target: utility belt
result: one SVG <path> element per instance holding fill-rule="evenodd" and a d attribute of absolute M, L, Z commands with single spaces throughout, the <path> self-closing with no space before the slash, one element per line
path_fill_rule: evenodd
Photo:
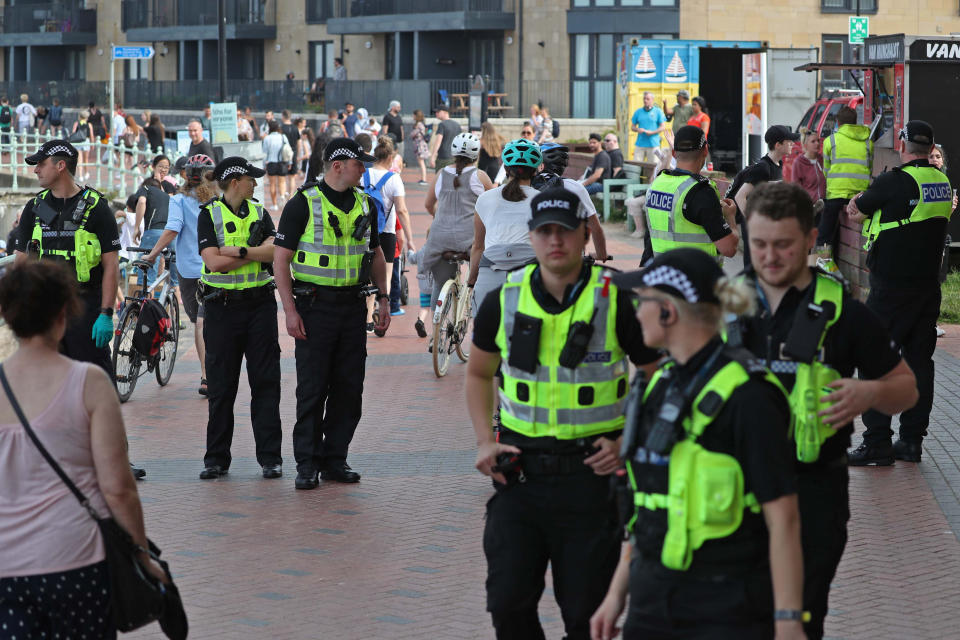
<path fill-rule="evenodd" d="M 294 280 L 292 291 L 297 300 L 311 303 L 318 302 L 329 304 L 343 304 L 358 303 L 366 298 L 367 294 L 366 287 L 359 285 L 341 288 L 327 287 Z"/>
<path fill-rule="evenodd" d="M 269 299 L 275 299 L 273 292 L 276 288 L 275 282 L 271 282 L 263 286 L 244 289 L 226 289 L 212 286 L 201 281 L 198 285 L 198 297 L 203 305 L 216 303 L 229 304 Z"/>
<path fill-rule="evenodd" d="M 699 564 L 684 571 L 671 570 L 664 566 L 658 554 L 638 549 L 634 544 L 632 552 L 636 554 L 636 564 L 630 569 L 641 575 L 646 575 L 678 582 L 693 583 L 708 583 L 716 585 L 722 585 L 729 582 L 739 582 L 752 575 L 769 575 L 769 570 L 768 562 L 764 561 L 752 566 L 748 563 L 719 563 Z"/>
<path fill-rule="evenodd" d="M 522 472 L 528 476 L 561 475 L 569 475 L 583 473 L 593 473 L 593 469 L 583 463 L 589 452 L 585 451 L 581 453 L 567 454 L 557 454 L 534 452 L 521 454 L 519 462 Z"/>
<path fill-rule="evenodd" d="M 807 463 L 796 465 L 796 473 L 802 475 L 802 474 L 822 472 L 828 470 L 844 469 L 848 467 L 848 459 L 846 453 L 830 460 L 818 460 L 812 463 Z"/>

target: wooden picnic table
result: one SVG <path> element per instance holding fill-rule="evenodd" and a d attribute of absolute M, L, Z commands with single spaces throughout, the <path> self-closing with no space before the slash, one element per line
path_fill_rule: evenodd
<path fill-rule="evenodd" d="M 513 109 L 513 106 L 504 104 L 504 101 L 508 94 L 504 93 L 494 93 L 492 92 L 488 94 L 488 106 L 487 108 L 488 112 L 497 113 L 501 113 L 508 110 Z"/>
<path fill-rule="evenodd" d="M 468 102 L 469 94 L 461 93 L 450 93 L 451 105 L 451 114 L 464 113 L 468 112 Z"/>

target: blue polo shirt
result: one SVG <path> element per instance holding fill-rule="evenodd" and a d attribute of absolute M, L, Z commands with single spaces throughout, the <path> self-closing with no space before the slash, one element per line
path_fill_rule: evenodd
<path fill-rule="evenodd" d="M 666 118 L 663 112 L 659 107 L 654 106 L 648 111 L 642 108 L 637 109 L 632 116 L 631 123 L 639 128 L 653 131 L 657 129 L 666 122 Z M 636 147 L 655 148 L 660 146 L 660 133 L 650 135 L 646 135 L 638 134 L 635 145 Z"/>
<path fill-rule="evenodd" d="M 200 210 L 200 203 L 196 198 L 179 193 L 170 197 L 169 201 L 168 216 L 165 230 L 175 231 L 178 235 L 175 240 L 176 262 L 177 270 L 181 277 L 195 279 L 201 277 L 202 261 L 200 256 L 198 242 L 197 222 Z"/>

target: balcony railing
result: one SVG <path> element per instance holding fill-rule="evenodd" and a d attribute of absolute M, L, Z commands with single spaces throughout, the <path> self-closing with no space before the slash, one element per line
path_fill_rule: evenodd
<path fill-rule="evenodd" d="M 122 22 L 124 30 L 142 28 L 189 26 L 217 26 L 217 0 L 124 0 L 122 6 Z M 276 25 L 277 0 L 226 0 L 227 25 Z"/>
<path fill-rule="evenodd" d="M 453 12 L 457 11 L 480 12 L 499 12 L 510 13 L 514 11 L 515 0 L 334 0 L 334 11 L 333 18 L 363 17 L 399 14 Z"/>
<path fill-rule="evenodd" d="M 216 80 L 185 80 L 169 81 L 127 80 L 123 82 L 123 102 L 124 106 L 148 109 L 201 109 L 212 100 L 234 102 L 243 107 L 249 106 L 255 110 L 297 108 L 306 103 L 308 84 L 304 81 L 277 81 L 228 79 L 226 99 L 217 96 Z"/>
<path fill-rule="evenodd" d="M 21 5 L 0 7 L 0 33 L 96 33 L 96 9 L 82 9 L 67 3 L 58 3 Z"/>

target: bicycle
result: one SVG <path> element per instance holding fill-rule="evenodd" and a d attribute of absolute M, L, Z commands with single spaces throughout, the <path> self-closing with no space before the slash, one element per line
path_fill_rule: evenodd
<path fill-rule="evenodd" d="M 147 274 L 152 265 L 144 260 L 133 260 L 130 265 L 139 270 L 138 288 L 132 296 L 125 297 L 123 309 L 120 313 L 112 351 L 112 357 L 118 394 L 122 403 L 130 398 L 138 380 L 142 375 L 154 372 L 159 386 L 165 386 L 171 378 L 176 358 L 179 339 L 179 304 L 170 279 L 170 273 L 175 264 L 175 252 L 165 248 L 162 253 L 168 268 L 148 287 Z M 137 327 L 140 313 L 151 292 L 160 287 L 160 292 L 155 298 L 163 307 L 171 322 L 170 330 L 164 337 L 163 343 L 156 355 L 150 356 L 142 353 L 133 345 L 133 337 Z M 150 249 L 127 247 L 127 252 L 149 253 Z"/>
<path fill-rule="evenodd" d="M 455 276 L 444 283 L 437 300 L 434 316 L 434 328 L 431 349 L 433 357 L 433 366 L 436 377 L 445 377 L 449 364 L 450 354 L 455 350 L 461 362 L 467 362 L 469 357 L 467 340 L 468 328 L 471 317 L 470 310 L 470 294 L 462 273 L 462 265 L 469 260 L 469 252 L 444 251 L 441 257 L 449 263 L 457 265 Z"/>

